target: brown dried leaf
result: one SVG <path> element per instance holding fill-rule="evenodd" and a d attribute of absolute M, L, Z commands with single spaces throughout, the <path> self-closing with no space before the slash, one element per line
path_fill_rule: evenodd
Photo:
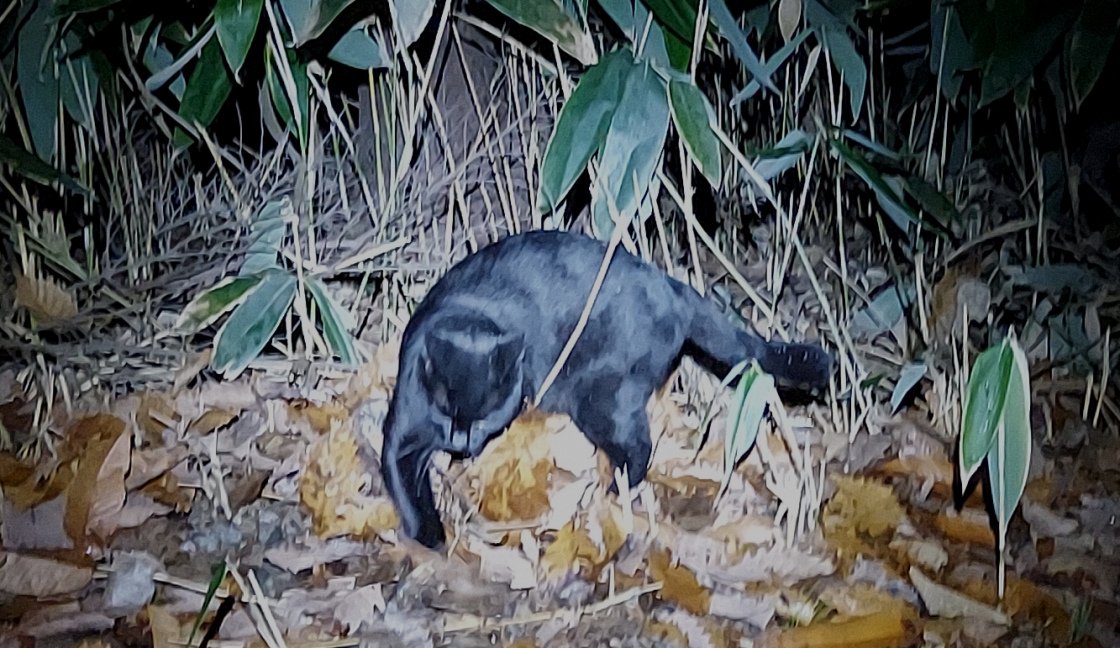
<path fill-rule="evenodd" d="M 549 477 L 554 465 L 551 457 L 546 415 L 533 411 L 520 416 L 503 435 L 490 444 L 470 471 L 480 482 L 480 513 L 491 521 L 534 520 L 550 510 Z"/>
<path fill-rule="evenodd" d="M 172 394 L 177 394 L 200 374 L 203 369 L 208 366 L 212 355 L 212 347 L 208 347 L 201 352 L 188 354 L 186 363 L 175 372 L 172 390 Z"/>
<path fill-rule="evenodd" d="M 101 414 L 79 420 L 69 430 L 66 442 L 72 449 L 78 444 L 85 449 L 73 459 L 74 477 L 67 489 L 67 503 L 65 519 L 66 531 L 79 547 L 85 544 L 87 531 L 103 539 L 116 528 L 113 516 L 123 508 L 125 497 L 124 478 L 128 471 L 130 456 L 130 437 L 124 433 L 125 423 L 114 416 Z"/>
<path fill-rule="evenodd" d="M 92 580 L 93 570 L 91 566 L 81 566 L 45 558 L 0 551 L 0 592 L 21 596 L 30 596 L 40 598 L 63 595 L 75 592 L 86 586 Z"/>
<path fill-rule="evenodd" d="M 556 583 L 573 573 L 590 573 L 602 564 L 603 553 L 590 536 L 586 529 L 581 527 L 577 528 L 574 521 L 567 524 L 557 531 L 554 541 L 545 549 L 540 561 L 540 568 L 543 573 L 543 580 Z"/>
<path fill-rule="evenodd" d="M 187 448 L 181 445 L 177 445 L 170 448 L 158 447 L 152 447 L 134 450 L 132 454 L 130 471 L 125 481 L 126 489 L 131 490 L 141 487 L 158 478 L 186 459 L 188 452 Z"/>
<path fill-rule="evenodd" d="M 826 521 L 826 528 L 830 526 L 833 530 L 848 529 L 854 533 L 865 533 L 873 537 L 880 537 L 892 532 L 903 521 L 905 514 L 893 491 L 889 486 L 865 478 L 846 476 L 835 476 L 833 480 L 837 487 L 837 491 L 827 505 L 824 512 L 826 520 L 831 520 L 831 525 Z"/>
<path fill-rule="evenodd" d="M 299 488 L 300 501 L 311 513 L 314 531 L 321 537 L 344 535 L 367 537 L 396 528 L 398 520 L 394 506 L 385 497 L 375 498 L 361 494 L 369 476 L 350 426 L 336 424 L 334 428 L 311 446 L 306 467 L 301 476 Z"/>
<path fill-rule="evenodd" d="M 177 648 L 185 642 L 189 634 L 174 614 L 164 607 L 149 604 L 146 608 L 153 648 Z"/>
<path fill-rule="evenodd" d="M 910 645 L 910 641 L 903 616 L 899 610 L 880 612 L 862 617 L 834 622 L 823 622 L 784 631 L 778 638 L 776 645 L 782 648 L 821 648 L 832 647 L 891 648 Z"/>
<path fill-rule="evenodd" d="M 239 416 L 239 412 L 223 409 L 209 409 L 200 416 L 191 422 L 188 428 L 189 432 L 199 436 L 205 436 L 229 424 Z"/>
<path fill-rule="evenodd" d="M 146 441 L 151 445 L 162 446 L 162 437 L 164 430 L 175 427 L 181 417 L 175 410 L 170 397 L 163 393 L 149 391 L 140 395 L 139 402 L 136 412 L 136 420 L 145 434 Z"/>
<path fill-rule="evenodd" d="M 675 564 L 668 550 L 660 549 L 652 552 L 649 557 L 649 565 L 650 575 L 653 580 L 662 582 L 662 588 L 656 593 L 659 598 L 671 602 L 696 615 L 707 615 L 710 610 L 710 591 L 701 585 L 693 572 L 679 564 Z"/>
<path fill-rule="evenodd" d="M 17 271 L 16 279 L 15 304 L 27 309 L 40 324 L 50 326 L 69 320 L 78 314 L 78 308 L 75 298 L 51 278 L 28 275 Z"/>
<path fill-rule="evenodd" d="M 951 515 L 947 513 L 941 513 L 934 519 L 934 526 L 950 540 L 988 547 L 995 547 L 995 538 L 986 517 L 979 513 L 973 514 L 967 508 L 959 515 Z"/>
<path fill-rule="evenodd" d="M 340 403 L 336 402 L 316 403 L 305 400 L 293 400 L 288 403 L 289 415 L 293 421 L 305 420 L 311 429 L 318 434 L 327 434 L 333 426 L 349 420 L 350 416 L 349 410 Z"/>

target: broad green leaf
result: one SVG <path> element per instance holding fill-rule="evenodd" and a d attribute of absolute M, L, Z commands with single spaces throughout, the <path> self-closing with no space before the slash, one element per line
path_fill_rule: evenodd
<path fill-rule="evenodd" d="M 1001 599 L 1005 588 L 1005 570 L 1003 549 L 1006 545 L 1006 537 L 1009 521 L 1018 505 L 1026 485 L 1030 463 L 1032 440 L 1029 411 L 1030 407 L 1029 371 L 1026 356 L 1013 338 L 1007 346 L 1014 358 L 1013 366 L 1008 376 L 1009 383 L 1003 412 L 994 442 L 987 455 L 989 482 L 998 535 L 997 545 L 1000 561 L 998 576 L 998 593 Z"/>
<path fill-rule="evenodd" d="M 28 151 L 5 135 L 0 132 L 0 165 L 10 169 L 31 180 L 46 185 L 57 182 L 63 187 L 75 193 L 83 195 L 88 195 L 90 191 L 68 175 L 62 173 L 32 153 Z"/>
<path fill-rule="evenodd" d="M 299 46 L 321 35 L 339 14 L 356 0 L 279 0 L 284 14 L 291 29 L 295 46 Z"/>
<path fill-rule="evenodd" d="M 216 39 L 211 39 L 203 49 L 190 75 L 179 109 L 180 116 L 187 122 L 204 128 L 210 125 L 227 99 L 232 89 L 231 81 L 221 53 L 221 47 Z M 181 130 L 176 130 L 176 145 L 186 145 L 190 140 L 189 136 Z"/>
<path fill-rule="evenodd" d="M 697 8 L 695 0 L 642 0 L 661 25 L 691 48 L 695 33 L 695 26 L 697 18 Z"/>
<path fill-rule="evenodd" d="M 393 16 L 395 27 L 400 33 L 403 39 L 403 45 L 406 47 L 410 46 L 419 38 L 432 16 L 435 4 L 434 0 L 391 0 L 390 4 L 394 11 Z"/>
<path fill-rule="evenodd" d="M 880 205 L 896 225 L 904 232 L 909 232 L 909 224 L 912 223 L 921 227 L 925 225 L 914 210 L 905 203 L 900 193 L 885 180 L 883 176 L 860 155 L 838 140 L 831 140 L 830 143 L 843 162 L 873 190 Z"/>
<path fill-rule="evenodd" d="M 1077 19 L 1068 35 L 1065 51 L 1069 69 L 1069 76 L 1076 106 L 1080 107 L 1083 101 L 1095 85 L 1104 69 L 1115 40 L 1120 16 L 1120 4 L 1114 0 L 1086 0 Z"/>
<path fill-rule="evenodd" d="M 285 55 L 287 64 L 293 78 L 296 103 L 298 109 L 299 121 L 294 118 L 297 111 L 293 111 L 292 105 L 278 66 L 284 64 L 278 60 L 270 42 L 266 47 L 266 79 L 273 104 L 288 130 L 295 133 L 301 145 L 306 145 L 309 123 L 310 95 L 310 85 L 307 73 L 307 64 L 299 60 L 294 51 L 286 48 Z"/>
<path fill-rule="evenodd" d="M 863 60 L 857 52 L 846 31 L 839 29 L 832 29 L 824 28 L 818 32 L 823 39 L 824 44 L 838 70 L 843 73 L 844 82 L 848 89 L 850 97 L 850 106 L 853 120 L 858 119 L 866 90 L 867 76 L 867 69 Z"/>
<path fill-rule="evenodd" d="M 257 288 L 240 305 L 235 308 L 215 338 L 211 368 L 228 380 L 235 379 L 264 348 L 278 328 L 285 314 L 291 305 L 297 291 L 297 281 L 295 276 L 284 271 L 275 270 L 265 273 Z"/>
<path fill-rule="evenodd" d="M 80 56 L 65 56 L 60 65 L 60 88 L 62 104 L 70 118 L 88 129 L 94 120 L 93 109 L 99 98 L 99 80 L 94 68 L 91 52 Z M 64 40 L 68 54 L 80 50 L 81 42 L 75 34 L 67 34 Z"/>
<path fill-rule="evenodd" d="M 785 62 L 800 46 L 812 32 L 811 30 L 802 30 L 792 39 L 784 45 L 764 62 L 760 63 L 769 75 L 778 70 Z M 730 105 L 735 106 L 753 96 L 760 88 L 758 81 L 753 79 L 731 99 Z"/>
<path fill-rule="evenodd" d="M 192 334 L 210 325 L 227 312 L 242 303 L 260 282 L 262 276 L 254 275 L 252 276 L 226 277 L 217 284 L 195 296 L 184 308 L 177 319 L 175 326 L 176 331 L 183 334 Z"/>
<path fill-rule="evenodd" d="M 598 186 L 592 188 L 592 223 L 597 236 L 608 239 L 615 223 L 608 201 L 612 201 L 620 219 L 625 222 L 635 217 L 642 198 L 647 192 L 663 149 L 669 123 L 669 110 L 666 84 L 646 62 L 629 66 L 622 95 L 612 118 L 605 141 L 598 156 L 600 175 Z"/>
<path fill-rule="evenodd" d="M 709 7 L 711 20 L 716 25 L 724 39 L 731 45 L 733 51 L 747 70 L 761 86 L 776 93 L 778 92 L 770 78 L 770 72 L 760 61 L 757 55 L 748 43 L 745 32 L 739 25 L 723 0 L 710 0 Z"/>
<path fill-rule="evenodd" d="M 916 200 L 923 211 L 935 219 L 935 226 L 939 227 L 944 232 L 949 232 L 948 225 L 953 222 L 961 222 L 963 217 L 949 198 L 935 187 L 921 178 L 914 176 L 906 176 L 904 186 L 905 191 Z"/>
<path fill-rule="evenodd" d="M 603 143 L 620 98 L 625 78 L 632 61 L 630 53 L 624 49 L 607 54 L 581 77 L 575 89 L 561 110 L 545 152 L 541 173 L 541 183 L 538 200 L 541 213 L 548 213 L 557 207 L 586 166 L 591 157 Z"/>
<path fill-rule="evenodd" d="M 901 320 L 905 312 L 904 299 L 906 304 L 912 303 L 914 296 L 914 290 L 912 286 L 904 286 L 900 296 L 900 290 L 894 285 L 888 285 L 878 293 L 866 307 L 859 310 L 852 318 L 850 325 L 850 334 L 856 339 L 868 340 L 895 327 Z"/>
<path fill-rule="evenodd" d="M 162 79 L 164 71 L 170 70 L 176 63 L 175 59 L 160 38 L 160 29 L 157 25 L 155 33 L 149 39 L 143 50 L 142 60 L 145 67 L 153 75 L 144 83 L 148 90 L 154 91 Z M 166 76 L 171 80 L 168 87 L 171 92 L 180 102 L 185 92 L 186 82 L 182 73 Z"/>
<path fill-rule="evenodd" d="M 1014 361 L 1011 351 L 1004 342 L 985 351 L 977 357 L 966 389 L 960 437 L 959 463 L 962 489 L 966 488 L 973 475 L 987 455 L 994 441 L 996 432 L 1001 420 Z"/>
<path fill-rule="evenodd" d="M 920 380 L 924 377 L 927 372 L 927 365 L 924 363 L 907 363 L 902 369 L 898 380 L 891 396 L 891 413 L 896 414 L 903 400 L 906 396 Z"/>
<path fill-rule="evenodd" d="M 579 20 L 565 10 L 562 0 L 535 0 L 528 2 L 521 0 L 488 0 L 489 4 L 505 15 L 548 39 L 585 66 L 596 63 L 597 57 L 594 41 Z"/>
<path fill-rule="evenodd" d="M 759 159 L 754 163 L 755 170 L 763 179 L 769 181 L 796 165 L 802 158 L 812 142 L 809 136 L 800 129 L 794 129 L 788 133 L 772 147 L 758 152 Z"/>
<path fill-rule="evenodd" d="M 359 69 L 377 69 L 388 68 L 391 63 L 382 46 L 372 37 L 363 23 L 359 23 L 342 36 L 330 51 L 328 57 L 336 62 Z"/>
<path fill-rule="evenodd" d="M 263 5 L 263 0 L 217 0 L 214 10 L 214 17 L 218 38 L 227 61 L 235 79 L 239 79 L 239 71 L 246 59 L 250 47 L 256 34 Z"/>
<path fill-rule="evenodd" d="M 671 34 L 666 34 L 657 21 L 650 22 L 648 32 L 646 28 L 649 12 L 642 2 L 634 2 L 634 0 L 599 0 L 598 5 L 615 23 L 630 42 L 635 52 L 641 52 L 637 56 L 638 60 L 646 60 L 663 69 L 670 69 L 675 67 L 671 61 L 667 48 L 667 38 Z M 685 61 L 687 62 L 689 51 L 685 46 Z"/>
<path fill-rule="evenodd" d="M 727 485 L 736 465 L 750 450 L 754 445 L 759 433 L 762 420 L 768 406 L 777 396 L 773 377 L 760 369 L 755 362 L 739 382 L 734 393 L 725 431 L 724 448 L 724 474 L 720 489 L 721 494 Z"/>
<path fill-rule="evenodd" d="M 353 338 L 350 332 L 354 327 L 354 323 L 349 311 L 338 306 L 318 279 L 310 278 L 306 283 L 307 287 L 319 309 L 323 332 L 332 353 L 338 356 L 343 363 L 351 365 L 356 364 L 358 360 Z"/>
<path fill-rule="evenodd" d="M 960 13 L 953 8 L 954 0 L 939 0 L 931 4 L 931 47 L 929 59 L 930 71 L 935 75 L 940 74 L 940 85 L 942 94 L 953 103 L 959 94 L 963 74 L 976 66 L 973 49 L 961 25 Z"/>
<path fill-rule="evenodd" d="M 674 80 L 669 83 L 669 94 L 672 113 L 675 125 L 695 163 L 713 188 L 719 188 L 722 174 L 720 151 L 720 144 L 711 126 L 712 110 L 705 96 L 692 82 Z"/>
<path fill-rule="evenodd" d="M 1030 421 L 1030 399 L 1029 370 L 1025 354 L 1016 342 L 1010 342 L 1005 351 L 1013 357 L 1013 364 L 1007 376 L 1008 384 L 1002 417 L 994 442 L 987 454 L 991 492 L 1001 540 L 1006 535 L 1007 525 L 1017 506 L 1026 484 L 1030 460 L 1032 440 Z"/>
<path fill-rule="evenodd" d="M 240 276 L 254 275 L 269 269 L 278 267 L 277 258 L 286 229 L 283 217 L 283 208 L 289 204 L 287 197 L 269 202 L 256 213 L 251 224 L 249 248 L 239 272 Z"/>
<path fill-rule="evenodd" d="M 53 48 L 50 42 L 51 29 L 53 22 L 51 15 L 51 3 L 47 0 L 39 0 L 38 5 L 19 31 L 18 42 L 17 67 L 20 95 L 35 151 L 43 161 L 53 162 L 59 113 L 59 85 L 54 66 Z"/>

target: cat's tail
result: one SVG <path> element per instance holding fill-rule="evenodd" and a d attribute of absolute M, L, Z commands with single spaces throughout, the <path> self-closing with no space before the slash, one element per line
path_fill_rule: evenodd
<path fill-rule="evenodd" d="M 744 360 L 756 359 L 762 369 L 773 376 L 779 386 L 807 391 L 823 391 L 827 389 L 833 369 L 833 358 L 824 348 L 816 344 L 767 341 L 735 324 L 711 301 L 702 297 L 688 286 L 680 284 L 678 290 L 692 306 L 693 315 L 687 335 L 690 355 L 713 373 L 722 377 L 736 364 Z"/>

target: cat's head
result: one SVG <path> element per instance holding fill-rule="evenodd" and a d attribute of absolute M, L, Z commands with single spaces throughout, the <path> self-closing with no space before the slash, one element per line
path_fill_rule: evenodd
<path fill-rule="evenodd" d="M 493 324 L 466 323 L 461 322 L 429 330 L 422 346 L 420 369 L 421 382 L 429 396 L 433 416 L 441 432 L 442 449 L 460 456 L 477 456 L 489 440 L 501 433 L 521 411 L 525 394 L 523 364 L 525 349 L 523 335 L 500 332 Z"/>

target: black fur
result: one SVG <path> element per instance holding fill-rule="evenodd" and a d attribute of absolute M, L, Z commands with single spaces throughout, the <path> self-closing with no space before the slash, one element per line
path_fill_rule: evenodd
<path fill-rule="evenodd" d="M 397 507 L 404 532 L 429 547 L 440 547 L 445 537 L 426 472 L 433 451 L 445 450 L 457 457 L 477 456 L 489 440 L 502 433 L 538 390 L 577 323 L 607 247 L 600 241 L 571 233 L 538 231 L 506 238 L 462 260 L 437 282 L 412 316 L 404 335 L 397 383 L 386 420 L 382 461 L 387 488 Z M 782 385 L 814 389 L 828 385 L 832 357 L 816 345 L 770 343 L 736 326 L 713 304 L 685 285 L 621 249 L 616 252 L 588 322 L 568 361 L 540 404 L 543 411 L 567 413 L 594 444 L 606 452 L 615 467 L 626 467 L 632 487 L 645 478 L 652 445 L 645 408 L 651 394 L 663 385 L 686 353 L 720 376 L 742 359 L 753 358 Z"/>

